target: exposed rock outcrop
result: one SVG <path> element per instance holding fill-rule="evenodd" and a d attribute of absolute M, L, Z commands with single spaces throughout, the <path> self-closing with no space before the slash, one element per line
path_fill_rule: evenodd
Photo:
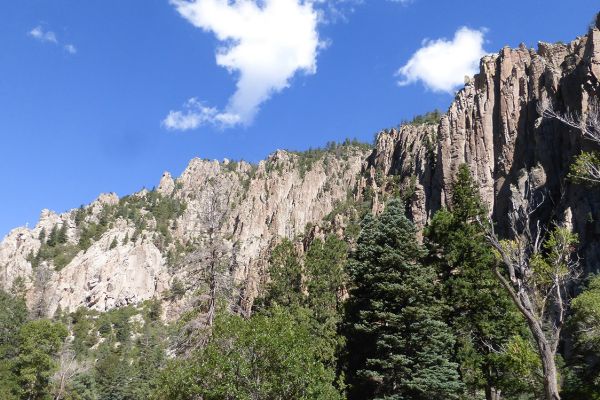
<path fill-rule="evenodd" d="M 567 44 L 539 43 L 538 50 L 528 49 L 523 45 L 516 49 L 504 48 L 498 54 L 484 57 L 481 61 L 479 74 L 458 92 L 447 113 L 442 118 L 437 129 L 437 150 L 434 158 L 423 154 L 423 138 L 431 137 L 426 128 L 406 128 L 381 135 L 367 168 L 379 168 L 388 173 L 394 163 L 404 163 L 408 156 L 417 159 L 408 173 L 416 177 L 416 191 L 410 202 L 415 222 L 421 226 L 441 207 L 448 206 L 452 183 L 459 166 L 466 162 L 479 184 L 482 197 L 486 202 L 501 232 L 507 233 L 509 211 L 527 195 L 525 191 L 545 194 L 546 200 L 544 207 L 539 211 L 541 218 L 568 222 L 579 236 L 582 246 L 580 253 L 587 270 L 598 270 L 600 265 L 600 189 L 573 184 L 566 177 L 574 157 L 594 144 L 583 139 L 580 133 L 554 120 L 541 118 L 537 110 L 539 102 L 548 102 L 561 111 L 587 112 L 590 98 L 599 96 L 600 58 L 600 29 L 595 25 L 588 34 Z"/>
<path fill-rule="evenodd" d="M 46 289 L 47 313 L 51 314 L 59 307 L 71 310 L 83 305 L 101 311 L 163 295 L 175 277 L 184 277 L 185 259 L 176 257 L 183 248 L 200 244 L 206 227 L 204 216 L 217 188 L 222 208 L 227 211 L 219 232 L 235 258 L 230 274 L 251 299 L 264 272 L 270 249 L 281 237 L 292 238 L 304 232 L 308 224 L 317 224 L 343 201 L 368 199 L 375 213 L 383 209 L 386 195 L 396 193 L 408 199 L 408 211 L 417 225 L 422 228 L 436 211 L 449 204 L 453 179 L 460 165 L 466 163 L 470 168 L 500 232 L 508 230 L 507 214 L 529 193 L 544 193 L 547 202 L 539 211 L 540 218 L 564 221 L 578 234 L 582 245 L 580 252 L 587 270 L 598 270 L 600 261 L 600 189 L 580 186 L 565 179 L 574 156 L 594 145 L 558 121 L 541 118 L 537 110 L 539 102 L 549 102 L 558 110 L 586 111 L 591 97 L 598 96 L 600 88 L 600 26 L 598 22 L 586 35 L 566 44 L 539 43 L 537 51 L 521 46 L 516 49 L 506 48 L 481 60 L 480 72 L 460 90 L 439 124 L 407 125 L 380 133 L 372 151 L 359 146 L 344 146 L 322 151 L 299 153 L 277 151 L 257 165 L 226 160 L 222 162 L 193 159 L 178 179 L 165 172 L 155 192 L 142 191 L 132 196 L 131 204 L 145 203 L 132 209 L 115 195 L 104 195 L 82 210 L 73 210 L 60 215 L 44 210 L 37 225 L 32 229 L 18 228 L 9 233 L 0 244 L 0 285 L 8 289 L 21 277 L 27 289 L 30 303 L 35 301 L 34 256 L 42 246 L 42 230 L 47 234 L 55 227 L 66 226 L 66 246 L 77 249 L 84 235 L 97 226 L 103 229 L 61 269 L 52 273 Z M 162 215 L 176 203 L 167 203 L 164 209 L 157 206 L 158 196 L 187 205 L 175 214 Z M 337 215 L 332 218 L 331 229 L 339 234 L 343 229 L 343 218 Z M 308 231 L 308 237 L 323 236 L 323 230 L 317 226 Z M 56 262 L 44 259 L 40 265 L 53 271 Z M 181 304 L 176 304 L 170 310 L 177 314 Z"/>
<path fill-rule="evenodd" d="M 79 251 L 65 267 L 50 274 L 48 282 L 44 282 L 45 312 L 50 316 L 59 308 L 72 311 L 81 306 L 102 311 L 162 296 L 176 275 L 185 279 L 185 257 L 169 266 L 168 253 L 177 251 L 174 243 L 182 246 L 200 243 L 206 222 L 203 216 L 216 189 L 221 195 L 225 217 L 220 232 L 231 252 L 235 252 L 235 264 L 231 268 L 232 277 L 244 290 L 251 302 L 271 247 L 283 237 L 292 238 L 303 232 L 307 225 L 321 221 L 338 202 L 346 200 L 349 189 L 355 188 L 362 163 L 370 151 L 364 147 L 348 145 L 339 147 L 334 150 L 297 153 L 278 151 L 257 165 L 227 161 L 222 162 L 193 159 L 180 177 L 174 180 L 169 173 L 163 174 L 155 193 L 186 205 L 185 210 L 165 226 L 159 227 L 159 218 L 150 211 L 157 197 L 144 190 L 132 196 L 131 203 L 144 202 L 137 215 L 130 217 L 114 210 L 123 206 L 115 194 L 102 195 L 83 210 L 72 210 L 60 215 L 44 210 L 37 225 L 32 229 L 18 228 L 9 233 L 0 244 L 1 286 L 9 290 L 19 276 L 26 286 L 30 306 L 38 299 L 32 258 L 41 248 L 40 232 L 47 234 L 55 227 L 66 225 L 67 242 L 64 246 L 78 247 L 85 230 L 106 225 L 105 231 L 88 247 Z M 57 269 L 53 260 L 42 260 L 39 268 Z M 111 221 L 101 221 L 109 216 Z"/>

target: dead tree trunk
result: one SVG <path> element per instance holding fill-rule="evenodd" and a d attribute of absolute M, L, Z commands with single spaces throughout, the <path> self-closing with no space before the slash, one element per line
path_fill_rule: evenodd
<path fill-rule="evenodd" d="M 499 260 L 493 271 L 524 317 L 535 342 L 542 366 L 544 377 L 544 388 L 546 400 L 560 400 L 557 370 L 555 361 L 567 307 L 569 303 L 568 286 L 579 277 L 579 261 L 573 254 L 577 245 L 577 237 L 567 229 L 556 225 L 550 230 L 550 224 L 543 225 L 532 217 L 544 201 L 544 194 L 535 202 L 528 180 L 525 185 L 525 195 L 522 204 L 513 204 L 513 210 L 510 215 L 511 238 L 503 241 L 496 235 L 491 220 L 486 225 L 486 237 L 491 246 L 496 250 Z"/>

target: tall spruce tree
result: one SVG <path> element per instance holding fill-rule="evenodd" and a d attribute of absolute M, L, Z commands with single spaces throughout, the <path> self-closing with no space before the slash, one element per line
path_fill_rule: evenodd
<path fill-rule="evenodd" d="M 435 270 L 431 267 L 418 262 L 424 255 L 424 250 L 417 240 L 415 227 L 404 215 L 404 205 L 396 199 L 388 203 L 384 212 L 377 218 L 367 216 L 350 263 L 350 270 L 353 280 L 346 316 L 345 333 L 348 340 L 346 369 L 349 399 L 381 399 L 442 400 L 457 399 L 462 389 L 457 370 L 457 364 L 450 361 L 455 339 L 448 327 L 442 320 L 442 308 L 436 296 L 437 288 Z"/>
<path fill-rule="evenodd" d="M 500 391 L 507 393 L 512 391 L 518 386 L 505 378 L 508 376 L 503 358 L 498 356 L 507 345 L 513 336 L 526 333 L 526 326 L 518 311 L 494 275 L 491 267 L 495 260 L 493 253 L 484 236 L 485 232 L 477 220 L 487 220 L 487 210 L 481 199 L 478 189 L 467 166 L 463 164 L 459 168 L 452 190 L 450 209 L 438 211 L 425 231 L 425 238 L 429 252 L 427 263 L 434 265 L 442 278 L 445 301 L 448 305 L 446 318 L 458 338 L 455 357 L 460 366 L 461 377 L 467 388 L 470 398 L 476 398 L 477 392 L 483 390 L 488 400 L 499 398 Z"/>

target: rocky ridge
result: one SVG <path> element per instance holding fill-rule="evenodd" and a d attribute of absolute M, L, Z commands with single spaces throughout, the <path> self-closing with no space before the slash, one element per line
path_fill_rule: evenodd
<path fill-rule="evenodd" d="M 591 99 L 600 95 L 600 14 L 587 34 L 568 43 L 551 44 L 540 42 L 537 51 L 521 45 L 516 49 L 505 47 L 497 54 L 486 56 L 481 60 L 479 73 L 459 91 L 434 133 L 422 128 L 387 131 L 380 135 L 366 169 L 370 178 L 364 185 L 373 184 L 375 171 L 380 170 L 386 174 L 400 173 L 400 181 L 414 180 L 414 193 L 409 200 L 414 221 L 421 227 L 439 208 L 448 206 L 452 182 L 459 166 L 466 162 L 479 184 L 481 193 L 500 232 L 507 234 L 509 229 L 508 214 L 530 195 L 542 194 L 546 199 L 538 217 L 546 220 L 553 219 L 571 226 L 582 244 L 579 254 L 587 271 L 598 271 L 600 264 L 600 188 L 578 185 L 566 178 L 575 156 L 595 145 L 582 137 L 581 133 L 555 120 L 542 117 L 537 109 L 540 103 L 550 104 L 560 112 L 586 113 Z M 432 152 L 427 149 L 430 137 L 435 137 L 436 149 Z"/>
<path fill-rule="evenodd" d="M 216 189 L 223 203 L 224 219 L 219 232 L 232 252 L 235 247 L 235 265 L 231 269 L 232 278 L 252 297 L 264 267 L 269 248 L 282 238 L 293 238 L 304 232 L 307 225 L 319 222 L 340 202 L 347 200 L 349 188 L 355 187 L 362 164 L 369 151 L 365 146 L 346 144 L 327 151 L 311 151 L 304 153 L 277 151 L 257 165 L 226 160 L 222 162 L 193 159 L 178 179 L 165 172 L 154 192 L 143 191 L 121 199 L 115 194 L 104 194 L 87 207 L 58 214 L 44 209 L 37 224 L 33 229 L 23 227 L 12 230 L 0 244 L 0 286 L 8 290 L 20 283 L 26 292 L 29 305 L 34 306 L 43 300 L 43 314 L 53 315 L 57 309 L 72 311 L 81 306 L 101 311 L 163 296 L 176 276 L 185 277 L 185 248 L 201 236 L 205 228 L 202 216 Z M 76 247 L 78 251 L 65 267 L 59 269 L 53 259 L 33 261 L 51 231 L 65 225 L 67 240 L 62 246 Z M 184 205 L 178 213 L 170 215 L 166 222 L 148 210 L 156 209 L 160 211 L 173 202 Z M 100 231 L 85 250 L 77 248 L 90 230 Z M 38 277 L 40 270 L 48 271 L 42 283 Z M 178 312 L 181 308 L 174 305 L 169 311 Z"/>
<path fill-rule="evenodd" d="M 72 310 L 80 306 L 103 310 L 162 296 L 178 275 L 179 252 L 204 230 L 202 216 L 213 194 L 208 188 L 218 188 L 227 215 L 220 229 L 235 257 L 234 278 L 249 293 L 256 293 L 270 249 L 281 237 L 294 238 L 312 226 L 307 235 L 313 237 L 328 229 L 340 232 L 344 229 L 343 212 L 338 212 L 341 203 L 368 204 L 374 212 L 380 212 L 390 194 L 402 195 L 407 201 L 407 210 L 419 227 L 423 227 L 435 211 L 448 205 L 452 181 L 460 164 L 467 163 L 479 184 L 481 193 L 500 232 L 508 232 L 508 214 L 529 195 L 543 193 L 546 201 L 539 211 L 541 219 L 555 219 L 567 224 L 578 234 L 582 245 L 580 253 L 587 271 L 598 270 L 600 259 L 600 189 L 581 186 L 566 179 L 573 157 L 594 145 L 583 139 L 580 134 L 556 121 L 542 118 L 537 109 L 539 103 L 548 102 L 560 111 L 586 112 L 590 98 L 599 96 L 600 86 L 600 18 L 586 35 L 565 44 L 539 43 L 537 51 L 520 45 L 517 49 L 506 48 L 481 60 L 480 72 L 458 92 L 448 111 L 437 124 L 406 125 L 379 133 L 372 151 L 361 147 L 338 147 L 326 152 L 298 153 L 278 151 L 257 165 L 241 162 L 193 160 L 177 180 L 165 172 L 155 193 L 142 192 L 133 195 L 142 198 L 157 197 L 175 200 L 186 206 L 167 223 L 148 217 L 142 230 L 132 219 L 118 217 L 85 251 L 81 250 L 64 268 L 53 272 L 43 292 L 48 301 L 46 313 L 51 314 L 59 307 Z M 68 243 L 75 244 L 81 239 L 81 228 L 76 224 L 77 210 L 58 215 L 45 210 L 34 229 L 16 228 L 0 244 L 0 285 L 9 289 L 21 276 L 30 303 L 35 303 L 41 289 L 35 287 L 35 275 L 30 256 L 41 248 L 40 232 L 66 223 Z M 85 224 L 99 223 L 104 210 L 124 202 L 114 194 L 102 196 L 86 208 Z M 322 226 L 325 217 L 333 215 L 335 219 Z M 53 270 L 52 262 L 44 261 L 40 264 Z M 170 309 L 176 314 L 181 306 L 175 303 Z"/>

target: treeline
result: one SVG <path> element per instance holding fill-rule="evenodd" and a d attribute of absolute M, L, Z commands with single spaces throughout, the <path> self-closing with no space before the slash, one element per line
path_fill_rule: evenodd
<path fill-rule="evenodd" d="M 28 312 L 23 298 L 0 291 L 0 398 L 4 400 L 87 399 L 148 399 L 154 393 L 160 368 L 165 365 L 169 333 L 168 328 L 160 320 L 160 302 L 150 301 L 136 308 L 130 306 L 103 313 L 82 309 L 70 314 L 62 314 L 59 310 L 53 319 L 34 319 Z"/>
<path fill-rule="evenodd" d="M 123 239 L 122 244 L 129 242 L 136 242 L 150 223 L 154 225 L 153 230 L 157 233 L 151 238 L 160 249 L 174 251 L 169 247 L 173 242 L 172 231 L 175 227 L 175 220 L 182 215 L 186 208 L 186 203 L 172 196 L 164 196 L 155 189 L 139 195 L 130 195 L 122 197 L 117 204 L 111 205 L 105 204 L 96 219 L 92 217 L 92 207 L 81 207 L 75 211 L 72 222 L 77 231 L 77 238 L 69 238 L 67 234 L 69 221 L 54 225 L 49 233 L 42 229 L 38 237 L 42 245 L 37 252 L 30 252 L 26 258 L 35 270 L 44 261 L 50 261 L 55 270 L 59 271 L 71 262 L 80 251 L 87 251 L 92 244 L 97 241 L 110 229 L 118 218 L 126 220 L 136 227 L 134 232 Z M 114 237 L 109 248 L 117 247 L 117 241 Z M 175 248 L 183 246 L 180 242 L 175 242 Z"/>
<path fill-rule="evenodd" d="M 379 216 L 365 215 L 356 241 L 350 244 L 333 235 L 314 240 L 307 248 L 286 239 L 274 248 L 269 261 L 268 276 L 249 316 L 230 313 L 230 299 L 221 298 L 213 326 L 204 327 L 195 344 L 180 353 L 176 345 L 193 312 L 170 326 L 161 322 L 160 301 L 152 301 L 138 308 L 128 307 L 101 314 L 82 309 L 67 315 L 58 314 L 53 321 L 30 319 L 21 296 L 0 293 L 0 397 L 4 399 L 106 399 L 110 400 L 233 399 L 409 399 L 414 400 L 491 399 L 600 399 L 600 278 L 590 276 L 572 302 L 547 301 L 558 293 L 554 279 L 566 279 L 576 257 L 577 237 L 558 227 L 549 228 L 534 255 L 524 260 L 529 275 L 524 283 L 534 289 L 515 298 L 510 285 L 526 278 L 507 267 L 506 251 L 519 255 L 515 241 L 495 242 L 487 211 L 467 167 L 461 166 L 451 191 L 450 206 L 437 212 L 420 237 L 406 213 L 402 200 L 392 198 Z M 554 383 L 540 344 L 556 330 L 556 305 L 568 305 L 552 365 L 557 370 Z M 549 305 L 552 310 L 543 310 L 532 323 L 521 301 L 526 297 L 538 305 Z M 206 304 L 199 301 L 197 313 L 206 312 Z M 545 327 L 543 332 L 534 331 L 537 321 Z"/>

